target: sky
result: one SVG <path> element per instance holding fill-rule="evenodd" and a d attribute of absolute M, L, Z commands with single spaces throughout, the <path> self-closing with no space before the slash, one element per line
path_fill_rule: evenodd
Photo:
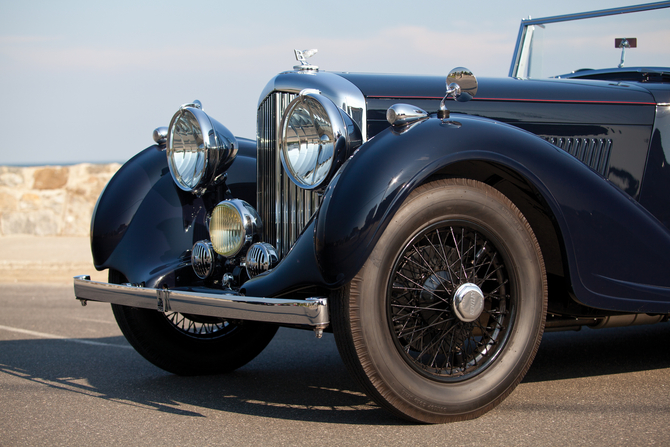
<path fill-rule="evenodd" d="M 407 73 L 446 75 L 455 66 L 466 66 L 478 76 L 507 76 L 521 18 L 534 18 L 629 5 L 627 1 L 609 0 L 539 0 L 458 2 L 358 1 L 321 2 L 297 0 L 261 0 L 228 2 L 219 0 L 159 1 L 0 0 L 0 165 L 32 165 L 123 162 L 153 143 L 152 133 L 155 127 L 166 126 L 181 104 L 201 100 L 205 112 L 228 127 L 236 136 L 255 138 L 255 112 L 261 90 L 274 75 L 296 65 L 293 49 L 319 49 L 309 61 L 327 71 Z M 667 29 L 656 39 L 669 47 L 670 35 Z"/>

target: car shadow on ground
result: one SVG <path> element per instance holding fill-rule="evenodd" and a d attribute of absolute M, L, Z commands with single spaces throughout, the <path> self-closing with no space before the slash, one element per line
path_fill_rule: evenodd
<path fill-rule="evenodd" d="M 99 345 L 72 342 L 72 340 L 21 340 L 0 342 L 0 372 L 43 385 L 110 401 L 182 416 L 203 417 L 208 413 L 205 409 L 283 419 L 352 424 L 394 425 L 407 423 L 393 417 L 373 403 L 354 383 L 340 359 L 331 334 L 326 334 L 322 340 L 315 340 L 313 332 L 282 329 L 264 352 L 247 365 L 229 374 L 207 376 L 181 377 L 165 372 L 146 361 L 129 346 L 122 337 L 90 339 Z"/>
<path fill-rule="evenodd" d="M 188 417 L 206 417 L 207 409 L 281 419 L 360 425 L 402 425 L 406 424 L 375 405 L 352 380 L 338 355 L 332 335 L 328 334 L 321 340 L 315 340 L 311 332 L 281 329 L 276 338 L 258 358 L 233 373 L 215 376 L 181 377 L 167 373 L 151 365 L 130 348 L 122 337 L 95 339 L 96 345 L 74 342 L 70 340 L 13 340 L 0 342 L 0 372 L 24 380 L 112 402 Z M 546 334 L 535 361 L 524 381 L 537 382 L 666 368 L 670 368 L 670 356 L 665 348 L 670 338 L 670 324 L 655 326 Z"/>
<path fill-rule="evenodd" d="M 661 323 L 654 325 L 599 329 L 583 328 L 579 331 L 545 333 L 540 348 L 524 382 L 537 382 L 626 373 L 649 370 L 670 368 L 670 355 L 667 348 L 670 337 L 670 323 Z"/>

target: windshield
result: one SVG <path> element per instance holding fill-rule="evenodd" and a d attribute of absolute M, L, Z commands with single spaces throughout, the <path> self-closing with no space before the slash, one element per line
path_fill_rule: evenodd
<path fill-rule="evenodd" d="M 627 67 L 670 67 L 670 2 L 662 2 L 666 9 L 656 9 L 637 12 L 612 15 L 601 15 L 615 10 L 585 13 L 596 17 L 584 17 L 580 14 L 522 21 L 515 57 L 510 72 L 510 76 L 525 78 L 543 78 L 567 74 L 586 69 L 593 70 L 616 68 L 620 66 Z"/>

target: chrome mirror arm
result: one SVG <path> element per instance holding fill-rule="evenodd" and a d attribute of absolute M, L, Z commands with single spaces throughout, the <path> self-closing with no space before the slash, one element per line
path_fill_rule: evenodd
<path fill-rule="evenodd" d="M 451 70 L 448 75 L 446 81 L 446 92 L 444 97 L 441 101 L 439 109 L 437 114 L 438 118 L 443 119 L 449 118 L 450 113 L 445 103 L 449 97 L 453 97 L 455 101 L 463 102 L 467 102 L 473 98 L 476 94 L 478 89 L 478 83 L 476 78 L 472 72 L 468 69 L 463 67 L 458 67 Z"/>

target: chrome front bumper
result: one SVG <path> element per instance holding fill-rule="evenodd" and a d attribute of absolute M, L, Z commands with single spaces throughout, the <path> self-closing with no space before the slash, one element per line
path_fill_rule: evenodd
<path fill-rule="evenodd" d="M 176 312 L 188 314 L 293 325 L 312 326 L 318 338 L 329 324 L 328 299 L 320 297 L 303 300 L 252 297 L 237 295 L 223 291 L 218 292 L 203 288 L 187 290 L 181 289 L 164 289 L 146 288 L 128 284 L 113 284 L 91 281 L 89 276 L 78 276 L 74 278 L 75 297 L 84 305 L 89 301 L 104 302 L 139 308 L 151 309 L 163 312 Z"/>

